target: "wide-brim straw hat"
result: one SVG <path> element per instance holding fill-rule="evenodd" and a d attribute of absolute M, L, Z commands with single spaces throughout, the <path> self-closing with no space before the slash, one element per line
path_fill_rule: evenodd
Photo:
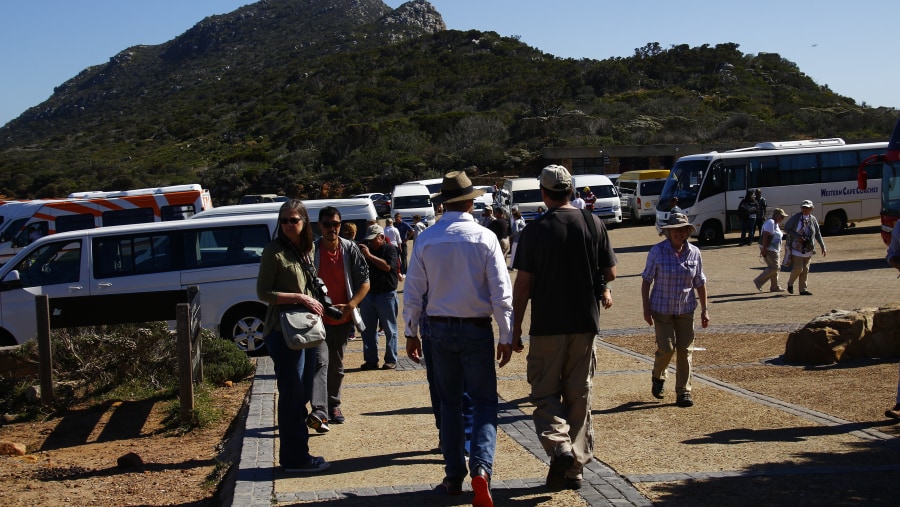
<path fill-rule="evenodd" d="M 445 174 L 441 186 L 441 191 L 431 196 L 432 201 L 436 203 L 450 203 L 472 199 L 482 196 L 487 191 L 484 189 L 475 189 L 471 181 L 464 171 L 453 171 Z"/>

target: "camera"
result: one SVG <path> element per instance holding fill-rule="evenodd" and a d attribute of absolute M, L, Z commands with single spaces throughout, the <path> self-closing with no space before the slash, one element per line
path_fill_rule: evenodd
<path fill-rule="evenodd" d="M 324 306 L 324 315 L 337 321 L 343 317 L 343 312 L 339 309 L 333 306 L 332 300 L 328 295 L 328 291 L 324 282 L 321 278 L 317 277 L 313 279 L 311 284 L 314 297 Z"/>

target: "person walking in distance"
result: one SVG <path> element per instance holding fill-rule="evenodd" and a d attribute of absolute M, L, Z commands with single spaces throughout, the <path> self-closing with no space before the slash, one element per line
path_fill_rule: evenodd
<path fill-rule="evenodd" d="M 787 215 L 781 208 L 775 208 L 770 219 L 766 220 L 763 225 L 760 240 L 760 254 L 763 258 L 767 267 L 761 274 L 754 279 L 754 283 L 757 289 L 761 291 L 766 282 L 770 282 L 770 292 L 785 292 L 778 282 L 778 276 L 780 269 L 780 257 L 783 234 L 780 228 L 780 224 Z"/>
<path fill-rule="evenodd" d="M 505 215 L 503 208 L 498 207 L 493 209 L 494 220 L 486 227 L 496 234 L 505 258 L 510 249 L 510 226 L 508 218 Z"/>
<path fill-rule="evenodd" d="M 377 334 L 380 323 L 385 333 L 386 347 L 382 369 L 395 369 L 398 355 L 397 326 L 398 303 L 396 297 L 398 278 L 396 267 L 398 251 L 385 240 L 383 228 L 376 224 L 368 227 L 364 241 L 359 247 L 368 264 L 369 270 L 370 288 L 360 306 L 364 328 L 362 332 L 364 364 L 360 366 L 362 370 L 373 370 L 378 368 L 378 352 Z"/>
<path fill-rule="evenodd" d="M 585 203 L 584 209 L 593 210 L 594 205 L 597 199 L 595 195 L 591 190 L 590 187 L 584 187 L 582 197 Z"/>
<path fill-rule="evenodd" d="M 809 200 L 804 200 L 801 204 L 801 211 L 791 216 L 785 224 L 784 231 L 787 235 L 791 269 L 787 289 L 788 293 L 793 294 L 793 286 L 795 281 L 799 280 L 799 294 L 804 295 L 813 295 L 808 289 L 807 282 L 811 258 L 816 254 L 815 244 L 818 243 L 821 248 L 823 258 L 827 255 L 825 244 L 820 231 L 816 217 L 812 215 L 813 203 Z"/>
<path fill-rule="evenodd" d="M 603 222 L 585 210 L 579 210 L 571 206 L 572 180 L 567 170 L 558 164 L 543 168 L 540 178 L 541 196 L 549 211 L 532 221 L 521 233 L 513 266 L 518 272 L 513 291 L 514 320 L 513 325 L 513 350 L 522 351 L 522 326 L 527 305 L 531 301 L 530 347 L 527 357 L 527 378 L 531 388 L 529 400 L 534 404 L 533 418 L 536 432 L 545 451 L 552 460 L 545 484 L 549 490 L 580 489 L 583 476 L 583 467 L 593 459 L 593 435 L 591 419 L 592 380 L 596 362 L 594 343 L 599 327 L 598 293 L 604 309 L 612 307 L 612 294 L 608 285 L 616 276 L 616 258 Z"/>
<path fill-rule="evenodd" d="M 441 220 L 421 233 L 414 245 L 404 292 L 404 318 L 407 354 L 415 363 L 422 359 L 422 345 L 418 332 L 424 299 L 427 295 L 426 312 L 430 329 L 427 346 L 432 349 L 435 378 L 441 405 L 441 438 L 446 476 L 440 487 L 450 495 L 461 494 L 466 471 L 464 427 L 462 409 L 464 391 L 470 396 L 473 406 L 472 435 L 468 465 L 474 497 L 473 506 L 491 507 L 493 503 L 490 488 L 496 446 L 498 405 L 494 339 L 491 318 L 495 319 L 500 335 L 495 354 L 501 368 L 510 360 L 512 353 L 511 317 L 512 313 L 511 282 L 496 234 L 477 224 L 472 214 L 474 199 L 484 194 L 483 189 L 476 189 L 464 171 L 453 171 L 444 176 L 440 193 L 434 198 L 445 205 L 445 213 Z"/>
<path fill-rule="evenodd" d="M 767 201 L 762 195 L 761 189 L 757 188 L 754 193 L 757 204 L 757 217 L 755 226 L 755 230 L 758 231 L 758 237 L 762 238 L 762 228 L 766 220 L 767 210 Z"/>
<path fill-rule="evenodd" d="M 753 190 L 747 190 L 745 197 L 740 202 L 738 208 L 738 215 L 742 225 L 741 237 L 739 245 L 749 245 L 753 243 L 754 233 L 758 211 L 758 207 Z"/>
<path fill-rule="evenodd" d="M 333 206 L 326 206 L 319 211 L 318 222 L 322 236 L 316 243 L 314 260 L 319 276 L 324 282 L 334 307 L 341 311 L 343 317 L 335 320 L 326 315 L 324 319 L 328 357 L 326 375 L 317 375 L 313 388 L 313 402 L 314 408 L 327 411 L 329 423 L 341 424 L 346 421 L 341 408 L 341 389 L 344 376 L 344 357 L 349 335 L 354 325 L 354 314 L 369 290 L 369 270 L 368 265 L 356 243 L 337 235 L 342 226 L 340 210 Z"/>
<path fill-rule="evenodd" d="M 689 243 L 688 238 L 696 230 L 684 214 L 670 214 L 667 225 L 662 227 L 666 239 L 650 248 L 643 273 L 641 290 L 644 320 L 655 329 L 657 347 L 652 375 L 652 395 L 659 400 L 663 398 L 668 366 L 672 356 L 676 354 L 676 404 L 680 407 L 693 407 L 691 379 L 692 355 L 694 336 L 694 312 L 699 301 L 701 308 L 701 324 L 704 329 L 709 323 L 706 280 L 699 248 Z"/>
<path fill-rule="evenodd" d="M 408 241 L 413 239 L 414 233 L 412 227 L 403 221 L 401 213 L 396 213 L 394 216 L 394 220 L 393 224 L 400 234 L 401 241 L 399 245 L 395 245 L 399 251 L 401 270 L 401 274 L 405 275 L 408 268 Z"/>
<path fill-rule="evenodd" d="M 308 213 L 302 201 L 295 199 L 284 203 L 279 210 L 279 228 L 274 239 L 264 248 L 260 261 L 256 288 L 259 299 L 268 304 L 264 328 L 269 331 L 264 340 L 273 362 L 278 392 L 277 415 L 279 446 L 278 460 L 285 473 L 314 473 L 328 469 L 330 465 L 324 458 L 310 455 L 309 436 L 306 421 L 316 366 L 320 350 L 327 347 L 324 341 L 320 347 L 294 350 L 287 347 L 279 322 L 279 305 L 300 304 L 319 315 L 324 314 L 324 307 L 312 294 L 311 283 L 305 274 L 303 263 L 309 262 L 314 248 Z"/>

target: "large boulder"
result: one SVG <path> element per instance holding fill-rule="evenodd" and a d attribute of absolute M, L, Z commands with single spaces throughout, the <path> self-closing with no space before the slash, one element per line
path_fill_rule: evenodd
<path fill-rule="evenodd" d="M 784 360 L 789 363 L 816 364 L 829 364 L 863 358 L 900 356 L 900 302 L 877 308 L 865 308 L 853 310 L 835 310 L 814 319 L 800 329 L 791 333 L 788 337 L 785 350 Z"/>
<path fill-rule="evenodd" d="M 848 311 L 844 310 L 833 310 L 827 314 L 817 317 L 800 329 L 791 333 L 788 337 L 784 357 L 785 362 L 796 363 L 829 364 L 838 362 L 848 354 L 852 355 L 865 334 L 870 331 L 873 309 Z"/>

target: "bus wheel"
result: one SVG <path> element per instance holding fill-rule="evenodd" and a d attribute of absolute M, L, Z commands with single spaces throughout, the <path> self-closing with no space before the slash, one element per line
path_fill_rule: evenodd
<path fill-rule="evenodd" d="M 822 229 L 823 234 L 828 235 L 836 235 L 846 228 L 846 217 L 842 211 L 832 211 L 827 214 L 824 221 Z"/>
<path fill-rule="evenodd" d="M 252 356 L 265 355 L 266 351 L 264 340 L 265 333 L 264 326 L 266 307 L 258 304 L 243 304 L 229 310 L 224 316 L 220 325 L 220 333 L 223 339 L 230 340 L 241 350 Z"/>
<path fill-rule="evenodd" d="M 721 227 L 718 221 L 714 220 L 710 220 L 702 225 L 699 232 L 699 242 L 702 244 L 707 244 L 716 243 L 722 241 L 724 237 Z"/>

